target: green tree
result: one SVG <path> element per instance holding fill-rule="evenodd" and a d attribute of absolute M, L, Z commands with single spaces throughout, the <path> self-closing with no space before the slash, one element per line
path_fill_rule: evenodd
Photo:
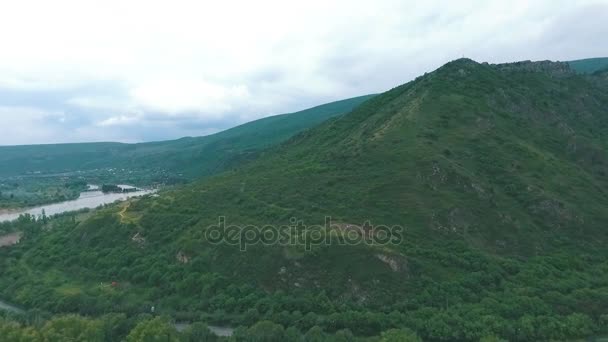
<path fill-rule="evenodd" d="M 595 327 L 592 319 L 585 314 L 577 313 L 573 313 L 566 317 L 566 325 L 569 337 L 587 337 L 595 332 Z"/>
<path fill-rule="evenodd" d="M 125 314 L 112 313 L 103 316 L 99 319 L 101 320 L 106 341 L 115 341 L 123 339 L 129 332 L 130 328 L 130 324 Z"/>
<path fill-rule="evenodd" d="M 280 325 L 270 321 L 260 321 L 253 326 L 248 329 L 247 333 L 248 341 L 255 342 L 281 342 L 285 341 L 285 333 L 284 328 Z"/>
<path fill-rule="evenodd" d="M 381 336 L 380 342 L 422 342 L 422 340 L 416 333 L 409 329 L 392 329 L 382 333 Z"/>
<path fill-rule="evenodd" d="M 10 342 L 35 341 L 42 341 L 43 339 L 41 335 L 34 329 L 30 327 L 24 327 L 19 324 L 15 322 L 12 322 L 0 320 L 0 337 L 2 341 Z"/>
<path fill-rule="evenodd" d="M 302 339 L 302 335 L 300 331 L 297 328 L 293 327 L 287 327 L 289 328 L 285 329 L 285 340 L 288 341 L 299 341 Z"/>
<path fill-rule="evenodd" d="M 304 340 L 307 342 L 321 342 L 326 341 L 327 336 L 326 335 L 321 327 L 317 326 L 313 326 L 312 328 L 308 330 L 304 336 Z"/>
<path fill-rule="evenodd" d="M 334 341 L 339 342 L 351 342 L 355 341 L 355 338 L 352 332 L 348 329 L 343 329 L 345 330 L 340 330 L 336 332 L 333 338 Z"/>
<path fill-rule="evenodd" d="M 166 320 L 160 317 L 153 318 L 155 319 L 143 321 L 136 325 L 127 337 L 126 342 L 179 342 L 178 334 L 174 327 Z"/>
<path fill-rule="evenodd" d="M 213 342 L 218 340 L 218 337 L 209 329 L 207 325 L 203 323 L 198 322 L 189 326 L 181 335 L 180 339 L 185 342 Z"/>
<path fill-rule="evenodd" d="M 490 336 L 485 336 L 480 339 L 479 342 L 506 342 L 506 340 L 500 338 L 494 335 L 488 335 Z"/>
<path fill-rule="evenodd" d="M 91 320 L 75 315 L 69 315 L 56 318 L 49 321 L 42 327 L 41 332 L 46 342 L 62 342 L 66 341 L 83 342 L 88 342 L 103 341 L 104 337 L 103 326 L 101 322 L 97 320 Z"/>

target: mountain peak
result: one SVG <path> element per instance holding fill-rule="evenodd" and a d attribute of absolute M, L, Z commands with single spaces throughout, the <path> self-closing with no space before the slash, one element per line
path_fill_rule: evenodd
<path fill-rule="evenodd" d="M 436 71 L 449 70 L 457 70 L 455 71 L 462 69 L 464 70 L 471 69 L 475 68 L 481 65 L 481 64 L 471 59 L 467 58 L 460 58 L 451 61 L 445 64 Z"/>

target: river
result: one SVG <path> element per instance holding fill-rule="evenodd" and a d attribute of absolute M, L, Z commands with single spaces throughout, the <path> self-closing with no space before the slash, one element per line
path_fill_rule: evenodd
<path fill-rule="evenodd" d="M 16 219 L 23 214 L 29 214 L 35 216 L 41 216 L 44 211 L 47 216 L 50 216 L 71 211 L 75 211 L 87 208 L 92 209 L 102 205 L 125 200 L 129 198 L 153 193 L 155 190 L 140 190 L 136 191 L 123 193 L 104 193 L 100 191 L 86 191 L 81 193 L 78 199 L 56 203 L 29 208 L 10 210 L 4 210 L 0 209 L 0 222 L 7 221 L 11 221 Z"/>

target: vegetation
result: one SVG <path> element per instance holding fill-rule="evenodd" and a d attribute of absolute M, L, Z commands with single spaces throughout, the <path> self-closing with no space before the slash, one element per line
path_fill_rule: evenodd
<path fill-rule="evenodd" d="M 123 193 L 134 192 L 138 190 L 136 187 L 126 187 L 113 184 L 103 184 L 101 187 L 101 191 L 104 193 Z"/>
<path fill-rule="evenodd" d="M 314 126 L 332 117 L 346 113 L 374 95 L 368 95 L 330 103 L 294 113 L 272 116 L 248 123 L 208 136 L 167 141 L 135 144 L 105 143 L 91 143 L 19 146 L 0 146 L 0 177 L 36 174 L 45 174 L 85 172 L 104 170 L 111 172 L 142 172 L 141 176 L 147 175 L 146 182 L 174 182 L 178 179 L 187 180 L 220 172 L 229 168 L 242 160 L 251 159 L 260 150 L 284 141 L 297 133 Z"/>
<path fill-rule="evenodd" d="M 95 319 L 74 315 L 58 316 L 43 322 L 39 321 L 35 324 L 23 324 L 18 321 L 0 317 L 0 335 L 3 341 L 10 342 L 62 342 L 66 341 L 89 342 L 114 342 L 118 341 L 135 342 L 167 341 L 182 342 L 278 342 L 291 341 L 314 342 L 318 341 L 337 342 L 354 342 L 358 341 L 381 342 L 415 342 L 420 340 L 413 332 L 404 330 L 391 330 L 377 337 L 365 338 L 356 338 L 349 330 L 341 330 L 333 334 L 327 333 L 319 327 L 314 327 L 304 333 L 292 328 L 285 328 L 278 324 L 268 321 L 261 321 L 248 328 L 244 327 L 239 328 L 232 337 L 218 337 L 204 324 L 199 322 L 192 324 L 183 331 L 179 332 L 169 318 L 165 317 L 145 315 L 129 318 L 123 314 L 107 314 Z"/>
<path fill-rule="evenodd" d="M 42 177 L 9 177 L 11 178 L 0 179 L 0 209 L 35 206 L 47 203 L 76 199 L 82 191 L 86 190 L 87 186 L 86 182 L 76 179 L 71 179 L 67 177 L 54 177 L 50 178 Z"/>
<path fill-rule="evenodd" d="M 607 241 L 608 205 L 608 116 L 606 110 L 608 81 L 600 75 L 576 75 L 566 64 L 545 62 L 490 65 L 462 59 L 371 99 L 348 114 L 331 119 L 264 152 L 256 160 L 207 179 L 117 206 L 109 206 L 84 219 L 67 215 L 44 222 L 23 218 L 10 228 L 25 232 L 21 244 L 0 250 L 0 298 L 53 314 L 76 314 L 99 317 L 116 310 L 132 320 L 151 311 L 181 321 L 238 326 L 233 341 L 303 340 L 308 341 L 368 339 L 372 341 L 488 341 L 504 339 L 514 341 L 567 340 L 608 333 L 608 252 L 604 247 Z M 237 245 L 212 243 L 204 232 L 218 223 L 218 216 L 225 216 L 228 225 L 288 227 L 294 217 L 308 225 L 323 225 L 329 215 L 336 226 L 371 224 L 406 227 L 402 241 L 388 245 L 344 245 L 335 240 L 309 249 L 301 242 L 290 245 L 251 244 L 244 253 Z M 181 338 L 169 325 L 149 321 L 121 336 L 166 336 L 169 340 Z"/>
<path fill-rule="evenodd" d="M 573 61 L 568 62 L 573 70 L 579 73 L 588 74 L 592 74 L 599 71 L 608 70 L 608 58 L 588 58 L 590 59 L 585 59 Z"/>
<path fill-rule="evenodd" d="M 109 184 L 118 182 L 140 186 L 167 185 L 181 184 L 194 179 L 215 174 L 252 159 L 262 150 L 286 140 L 295 134 L 314 126 L 332 117 L 346 113 L 374 95 L 368 95 L 330 103 L 294 113 L 267 117 L 209 136 L 168 141 L 137 144 L 95 143 L 19 146 L 0 146 L 0 208 L 26 207 L 67 200 L 76 199 L 82 190 L 86 189 L 86 183 L 97 184 Z"/>

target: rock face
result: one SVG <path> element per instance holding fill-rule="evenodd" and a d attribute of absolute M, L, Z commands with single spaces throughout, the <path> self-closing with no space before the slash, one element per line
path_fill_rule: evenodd
<path fill-rule="evenodd" d="M 16 233 L 12 233 L 2 236 L 0 236 L 0 247 L 12 246 L 13 245 L 18 244 L 23 234 L 20 232 L 14 232 Z"/>
<path fill-rule="evenodd" d="M 135 234 L 131 239 L 134 243 L 136 243 L 139 247 L 143 247 L 146 241 L 146 240 L 139 232 Z"/>
<path fill-rule="evenodd" d="M 376 258 L 377 258 L 388 265 L 393 272 L 398 272 L 405 271 L 407 268 L 406 260 L 404 258 L 400 257 L 393 256 L 385 254 L 376 254 Z"/>
<path fill-rule="evenodd" d="M 176 256 L 176 259 L 181 263 L 186 264 L 190 262 L 191 259 L 192 258 L 181 251 L 179 251 Z"/>

